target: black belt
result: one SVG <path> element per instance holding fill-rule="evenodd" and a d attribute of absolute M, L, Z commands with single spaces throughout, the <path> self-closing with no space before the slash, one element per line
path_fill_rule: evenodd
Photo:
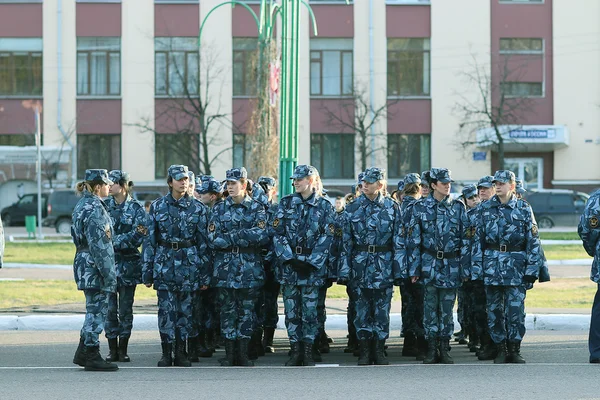
<path fill-rule="evenodd" d="M 494 250 L 502 252 L 517 252 L 526 251 L 526 247 L 524 245 L 518 246 L 514 246 L 503 244 L 495 244 L 485 243 L 484 251 L 486 249 Z"/>
<path fill-rule="evenodd" d="M 373 245 L 356 245 L 358 246 L 354 246 L 354 249 L 358 251 L 365 251 L 371 254 L 373 254 L 379 252 L 391 252 L 394 248 L 390 245 L 383 246 Z"/>
<path fill-rule="evenodd" d="M 246 247 L 233 246 L 228 248 L 222 249 L 218 249 L 218 251 L 226 253 L 241 254 L 262 254 L 263 249 L 258 248 Z"/>
<path fill-rule="evenodd" d="M 458 258 L 462 255 L 461 254 L 460 250 L 450 251 L 452 252 L 447 252 L 432 250 L 424 247 L 420 247 L 422 251 L 429 254 L 433 256 L 437 259 L 451 259 Z"/>
<path fill-rule="evenodd" d="M 169 248 L 173 250 L 178 250 L 180 249 L 192 247 L 196 245 L 196 242 L 187 240 L 175 242 L 168 242 L 160 240 L 159 239 L 158 244 L 161 246 Z"/>
<path fill-rule="evenodd" d="M 300 246 L 295 246 L 297 247 L 293 248 L 293 252 L 297 255 L 308 255 L 312 254 L 312 249 Z"/>

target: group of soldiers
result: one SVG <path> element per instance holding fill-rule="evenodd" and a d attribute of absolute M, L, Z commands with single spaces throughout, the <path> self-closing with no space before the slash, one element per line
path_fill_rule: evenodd
<path fill-rule="evenodd" d="M 273 337 L 278 319 L 278 295 L 283 296 L 285 323 L 290 343 L 288 366 L 315 365 L 330 348 L 325 329 L 325 301 L 327 289 L 334 283 L 345 285 L 348 295 L 348 345 L 344 351 L 356 354 L 359 365 L 388 365 L 385 341 L 389 338 L 390 310 L 394 286 L 400 286 L 402 300 L 403 354 L 428 363 L 453 363 L 449 343 L 454 330 L 453 311 L 458 292 L 460 324 L 470 347 L 484 361 L 524 363 L 519 347 L 525 331 L 524 295 L 536 280 L 549 280 L 535 220 L 529 203 L 519 197 L 515 176 L 511 171 L 500 171 L 464 188 L 458 200 L 450 198 L 451 172 L 443 167 L 407 175 L 389 195 L 384 169 L 370 168 L 360 174 L 352 193 L 334 207 L 326 198 L 318 170 L 310 165 L 297 165 L 291 178 L 296 192 L 274 203 L 276 179 L 264 176 L 252 183 L 244 167 L 227 170 L 225 182 L 206 175 L 196 179 L 185 165 L 172 165 L 168 170 L 169 193 L 151 204 L 147 213 L 129 194 L 133 184 L 125 171 L 86 170 L 86 179 L 77 186 L 83 197 L 73 212 L 72 234 L 77 250 L 74 265 L 75 281 L 86 296 L 86 316 L 74 362 L 90 370 L 117 370 L 114 361 L 129 362 L 127 351 L 133 319 L 132 308 L 136 285 L 142 283 L 157 290 L 159 329 L 162 351 L 158 366 L 189 366 L 201 357 L 211 357 L 218 346 L 225 347 L 225 357 L 219 360 L 222 366 L 253 366 L 253 359 L 273 351 Z M 99 353 L 99 336 L 105 327 L 110 354 L 103 360 Z"/>

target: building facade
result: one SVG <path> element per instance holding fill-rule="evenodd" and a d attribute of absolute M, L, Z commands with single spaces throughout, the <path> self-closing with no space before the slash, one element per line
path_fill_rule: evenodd
<path fill-rule="evenodd" d="M 319 33 L 315 36 L 307 8 L 303 6 L 300 49 L 299 162 L 317 165 L 328 187 L 350 187 L 360 168 L 362 155 L 352 130 L 337 123 L 332 115 L 358 119 L 346 106 L 358 96 L 373 109 L 388 108 L 369 131 L 367 164 L 387 167 L 390 181 L 436 166 L 450 167 L 456 180 L 471 182 L 494 171 L 499 165 L 496 134 L 484 120 L 465 119 L 465 108 L 473 114 L 499 107 L 510 108 L 499 121 L 504 145 L 505 165 L 524 179 L 528 188 L 575 188 L 589 191 L 600 185 L 600 35 L 593 31 L 600 17 L 600 2 L 591 0 L 385 0 L 311 1 Z M 31 159 L 17 161 L 3 156 L 2 146 L 35 145 L 33 112 L 22 105 L 24 100 L 40 101 L 43 106 L 41 129 L 43 146 L 64 151 L 54 181 L 69 185 L 91 167 L 128 170 L 138 186 L 164 187 L 167 167 L 172 163 L 185 163 L 198 171 L 198 128 L 188 96 L 207 89 L 207 113 L 226 116 L 211 126 L 212 174 L 222 178 L 226 169 L 243 164 L 251 137 L 245 132 L 256 91 L 250 72 L 258 32 L 252 16 L 242 6 L 218 8 L 205 23 L 200 52 L 197 40 L 200 22 L 222 0 L 94 0 L 0 0 L 0 195 L 0 207 L 11 201 L 16 181 L 32 181 Z M 246 1 L 257 12 L 259 1 Z M 192 135 L 173 135 L 184 130 Z"/>

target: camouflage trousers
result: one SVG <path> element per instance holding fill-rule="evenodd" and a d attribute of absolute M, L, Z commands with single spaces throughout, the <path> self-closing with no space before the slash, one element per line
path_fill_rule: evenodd
<path fill-rule="evenodd" d="M 346 292 L 348 296 L 347 317 L 348 332 L 350 337 L 356 337 L 356 331 L 354 323 L 356 316 L 356 302 L 357 296 L 356 291 L 354 286 L 349 282 L 346 287 Z"/>
<path fill-rule="evenodd" d="M 402 305 L 402 322 L 404 334 L 410 333 L 416 336 L 424 336 L 423 323 L 423 303 L 424 299 L 423 294 L 423 285 L 420 283 L 412 283 L 410 279 L 406 279 L 401 287 L 401 294 L 403 291 L 405 296 L 401 297 Z"/>
<path fill-rule="evenodd" d="M 108 308 L 107 293 L 99 290 L 83 290 L 86 301 L 86 312 L 83 326 L 80 332 L 80 337 L 84 339 L 85 346 L 90 347 L 95 347 L 99 346 L 99 336 L 102 332 L 104 328 Z"/>
<path fill-rule="evenodd" d="M 215 301 L 214 297 L 218 294 L 215 289 L 208 289 L 204 290 L 199 290 L 192 293 L 192 321 L 191 330 L 189 336 L 192 337 L 196 337 L 200 332 L 204 332 L 211 329 L 215 326 L 218 315 L 215 315 Z"/>
<path fill-rule="evenodd" d="M 282 291 L 285 314 L 285 322 L 290 342 L 295 343 L 301 342 L 313 344 L 318 332 L 319 326 L 317 312 L 317 306 L 320 287 L 314 286 L 306 286 L 282 285 Z"/>
<path fill-rule="evenodd" d="M 182 340 L 187 340 L 192 328 L 192 292 L 178 292 L 163 290 L 157 290 L 158 304 L 158 327 L 162 339 L 168 343 L 175 343 L 176 335 Z"/>
<path fill-rule="evenodd" d="M 424 292 L 423 324 L 425 336 L 428 340 L 438 338 L 445 340 L 451 339 L 454 330 L 453 309 L 456 299 L 456 289 L 437 288 L 432 285 L 424 285 Z"/>
<path fill-rule="evenodd" d="M 273 276 L 271 280 L 267 274 L 267 278 L 263 287 L 263 317 L 262 324 L 264 328 L 276 328 L 279 319 L 278 310 L 279 312 L 278 299 L 280 291 L 280 285 Z"/>
<path fill-rule="evenodd" d="M 378 289 L 356 288 L 357 295 L 356 306 L 356 315 L 354 323 L 358 340 L 369 340 L 373 338 L 380 340 L 386 340 L 389 336 L 390 314 L 393 286 L 386 288 Z"/>
<path fill-rule="evenodd" d="M 317 317 L 319 326 L 319 330 L 324 330 L 327 315 L 326 312 L 326 303 L 325 305 L 326 300 L 327 290 L 331 285 L 326 285 L 319 288 L 318 300 L 317 305 Z"/>
<path fill-rule="evenodd" d="M 461 331 L 466 334 L 470 330 L 469 321 L 469 304 L 465 301 L 468 295 L 466 292 L 468 289 L 463 285 L 457 289 L 457 320 L 461 327 Z"/>
<path fill-rule="evenodd" d="M 471 328 L 471 332 L 476 334 L 480 337 L 488 332 L 486 304 L 487 304 L 485 288 L 483 281 L 478 280 L 466 283 L 466 291 L 468 303 L 469 305 L 466 317 L 468 321 L 467 323 Z"/>
<path fill-rule="evenodd" d="M 233 289 L 231 288 L 219 288 L 218 300 L 220 305 L 221 314 L 220 315 L 221 335 L 227 340 L 250 339 L 256 326 L 256 314 L 255 309 L 258 293 L 256 288 Z"/>
<path fill-rule="evenodd" d="M 130 338 L 133 324 L 133 306 L 136 286 L 117 286 L 117 292 L 108 294 L 108 310 L 105 329 L 107 339 L 113 339 L 118 337 L 123 338 Z"/>
<path fill-rule="evenodd" d="M 525 334 L 525 309 L 524 305 L 526 294 L 526 290 L 524 286 L 485 286 L 487 302 L 487 312 L 489 333 L 494 343 L 499 343 L 505 340 L 512 342 L 521 342 Z"/>

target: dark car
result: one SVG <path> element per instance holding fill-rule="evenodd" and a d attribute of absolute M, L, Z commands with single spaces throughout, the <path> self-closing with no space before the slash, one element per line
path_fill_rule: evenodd
<path fill-rule="evenodd" d="M 58 233 L 67 235 L 70 234 L 71 220 L 72 213 L 76 205 L 80 198 L 73 189 L 67 189 L 63 190 L 56 190 L 50 194 L 47 204 L 47 215 L 43 222 L 43 226 L 54 227 Z"/>
<path fill-rule="evenodd" d="M 146 201 L 153 201 L 159 198 L 164 196 L 164 194 L 159 191 L 140 191 L 136 190 L 132 192 L 132 197 L 143 205 Z"/>
<path fill-rule="evenodd" d="M 589 195 L 585 193 L 570 190 L 556 189 L 546 189 L 537 191 L 531 191 L 525 194 L 525 198 L 531 205 L 539 227 L 542 228 L 551 228 L 555 226 L 577 226 L 581 215 L 582 214 Z"/>
<path fill-rule="evenodd" d="M 1 212 L 1 216 L 4 226 L 8 226 L 25 225 L 25 216 L 37 216 L 37 211 L 38 197 L 37 193 L 31 193 L 23 195 L 16 203 L 14 203 L 10 206 L 4 208 Z M 48 197 L 48 193 L 42 193 L 42 218 L 46 217 L 46 205 Z"/>

